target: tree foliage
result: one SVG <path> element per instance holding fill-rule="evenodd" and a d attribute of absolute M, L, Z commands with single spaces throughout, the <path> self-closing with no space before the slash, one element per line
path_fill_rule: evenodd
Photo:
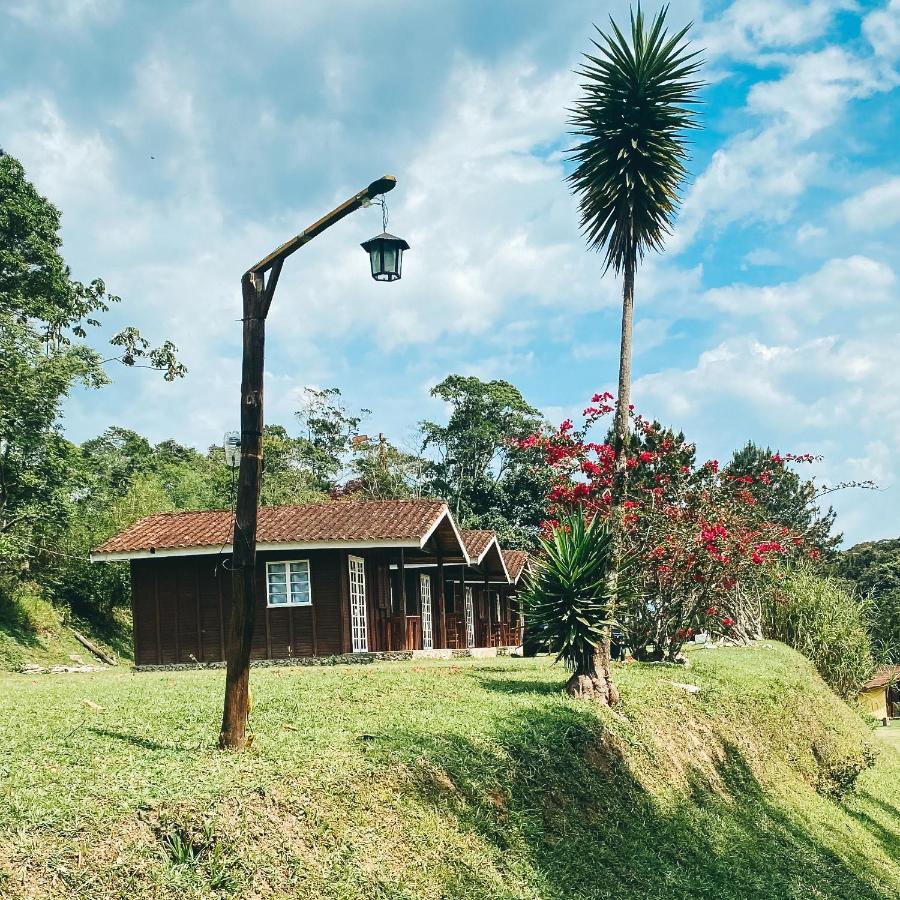
<path fill-rule="evenodd" d="M 807 546 L 816 548 L 823 553 L 832 552 L 841 542 L 842 534 L 833 535 L 832 530 L 836 514 L 830 506 L 825 511 L 819 506 L 822 493 L 812 479 L 803 479 L 795 470 L 772 463 L 779 455 L 769 447 L 763 448 L 750 441 L 744 447 L 735 451 L 725 471 L 734 477 L 749 476 L 748 490 L 762 506 L 772 522 L 789 528 L 791 532 L 802 536 Z"/>
<path fill-rule="evenodd" d="M 670 36 L 665 27 L 667 8 L 663 8 L 648 25 L 639 6 L 630 16 L 630 41 L 611 18 L 612 34 L 598 30 L 599 40 L 592 41 L 597 53 L 588 53 L 578 73 L 583 79 L 583 95 L 572 111 L 571 122 L 582 141 L 569 153 L 576 164 L 568 179 L 580 202 L 581 224 L 590 245 L 605 252 L 607 266 L 617 272 L 632 271 L 647 250 L 662 250 L 664 236 L 669 233 L 679 202 L 679 187 L 686 174 L 687 151 L 684 133 L 697 126 L 694 108 L 700 83 L 694 79 L 700 66 L 699 51 L 690 51 L 685 39 L 689 26 Z"/>
<path fill-rule="evenodd" d="M 858 594 L 869 601 L 869 628 L 875 654 L 884 662 L 900 664 L 900 538 L 861 543 L 836 556 L 831 565 L 831 572 L 836 576 L 852 584 Z"/>
<path fill-rule="evenodd" d="M 128 366 L 143 365 L 161 369 L 168 381 L 186 374 L 171 341 L 153 349 L 134 327 L 113 336 L 114 355 L 107 359 L 87 342 L 88 327 L 100 325 L 99 317 L 120 299 L 108 293 L 101 278 L 86 285 L 74 279 L 60 252 L 60 212 L 36 191 L 18 161 L 0 150 L 0 575 L 15 576 L 39 571 L 70 524 L 75 499 L 81 494 L 77 481 L 79 463 L 77 450 L 62 437 L 60 425 L 62 402 L 77 384 L 96 389 L 110 382 L 103 365 L 116 361 Z"/>
<path fill-rule="evenodd" d="M 520 446 L 521 439 L 543 426 L 543 417 L 537 409 L 527 403 L 518 389 L 504 380 L 483 381 L 473 376 L 450 375 L 432 389 L 431 394 L 445 402 L 451 408 L 446 426 L 427 420 L 421 423 L 422 449 L 435 455 L 426 468 L 426 490 L 432 495 L 445 499 L 462 525 L 471 528 L 492 528 L 498 530 L 508 546 L 533 546 L 542 516 L 542 498 L 550 473 L 540 456 Z"/>

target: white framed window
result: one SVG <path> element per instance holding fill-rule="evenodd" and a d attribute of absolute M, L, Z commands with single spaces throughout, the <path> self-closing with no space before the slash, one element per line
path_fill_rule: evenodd
<path fill-rule="evenodd" d="M 471 586 L 465 586 L 465 614 L 466 636 L 467 647 L 472 649 L 475 645 L 474 603 L 473 600 L 473 590 Z"/>
<path fill-rule="evenodd" d="M 307 606 L 312 605 L 309 559 L 299 560 L 266 562 L 267 586 L 267 603 L 268 607 Z"/>

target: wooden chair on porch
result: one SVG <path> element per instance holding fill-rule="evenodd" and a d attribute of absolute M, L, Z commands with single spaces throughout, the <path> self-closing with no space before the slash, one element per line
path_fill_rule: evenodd
<path fill-rule="evenodd" d="M 460 640 L 459 617 L 448 613 L 446 621 L 446 628 L 447 648 L 457 650 L 461 648 Z"/>

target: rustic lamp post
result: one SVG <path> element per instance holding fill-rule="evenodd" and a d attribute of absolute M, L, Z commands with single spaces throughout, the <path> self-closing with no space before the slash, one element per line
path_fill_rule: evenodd
<path fill-rule="evenodd" d="M 263 448 L 263 385 L 265 322 L 285 259 L 337 222 L 361 207 L 368 205 L 395 187 L 396 179 L 390 175 L 377 180 L 278 248 L 247 271 L 242 278 L 243 314 L 243 346 L 241 404 L 240 468 L 233 537 L 232 570 L 232 598 L 226 655 L 227 665 L 223 717 L 219 743 L 221 748 L 241 749 L 245 745 L 249 698 L 249 668 L 256 602 L 256 537 Z M 376 280 L 393 281 L 400 279 L 402 251 L 409 248 L 406 241 L 383 233 L 362 245 L 370 255 L 373 276 Z"/>

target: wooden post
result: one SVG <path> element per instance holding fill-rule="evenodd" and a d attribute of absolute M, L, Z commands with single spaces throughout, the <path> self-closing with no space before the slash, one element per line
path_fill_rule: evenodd
<path fill-rule="evenodd" d="M 489 576 L 486 568 L 485 570 L 484 579 L 484 594 L 487 613 L 487 640 L 486 645 L 489 647 L 493 646 L 492 606 L 489 585 Z"/>
<path fill-rule="evenodd" d="M 468 607 L 466 592 L 466 566 L 464 562 L 460 568 L 460 580 L 461 602 L 463 613 L 463 630 L 464 628 L 463 641 L 464 645 L 468 649 L 469 608 Z M 473 619 L 474 617 L 474 603 L 473 605 Z"/>
<path fill-rule="evenodd" d="M 256 536 L 262 460 L 265 321 L 285 259 L 330 227 L 374 198 L 393 189 L 397 181 L 391 175 L 378 179 L 265 257 L 243 275 L 242 282 L 243 312 L 243 345 L 241 403 L 241 458 L 234 528 L 232 561 L 233 575 L 232 602 L 226 653 L 226 683 L 222 725 L 219 743 L 221 749 L 241 749 L 245 746 L 247 717 L 249 708 L 249 668 L 256 603 Z"/>
<path fill-rule="evenodd" d="M 441 649 L 447 649 L 447 638 L 445 600 L 445 583 L 444 576 L 443 555 L 438 548 L 437 555 L 437 607 L 438 633 Z"/>
<path fill-rule="evenodd" d="M 352 615 L 349 578 L 349 551 L 339 551 L 339 556 L 341 596 L 340 602 L 341 618 L 341 652 L 345 654 L 352 652 L 351 619 Z"/>
<path fill-rule="evenodd" d="M 402 635 L 403 645 L 402 650 L 414 649 L 407 646 L 407 609 L 406 586 L 405 559 L 405 551 L 401 546 L 398 567 L 398 572 L 399 590 L 402 621 Z"/>
<path fill-rule="evenodd" d="M 245 746 L 249 695 L 249 668 L 256 607 L 256 534 L 262 460 L 264 347 L 265 337 L 265 292 L 262 275 L 247 273 L 242 280 L 243 304 L 243 352 L 241 398 L 241 456 L 233 540 L 232 569 L 232 599 L 228 635 L 225 697 L 220 742 L 220 748 L 241 749 Z"/>

